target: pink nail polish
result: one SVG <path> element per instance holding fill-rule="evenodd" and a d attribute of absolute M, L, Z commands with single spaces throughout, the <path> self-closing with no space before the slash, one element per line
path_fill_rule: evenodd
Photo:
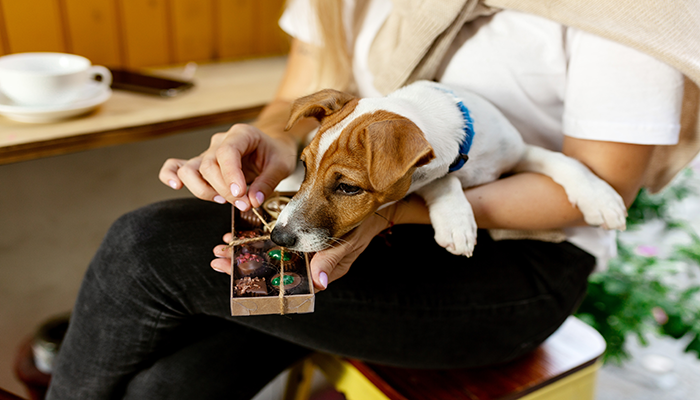
<path fill-rule="evenodd" d="M 177 182 L 173 180 L 169 180 L 168 184 L 170 184 L 168 185 L 174 189 L 177 189 Z"/>
<path fill-rule="evenodd" d="M 220 204 L 224 204 L 226 203 L 226 199 L 219 195 L 216 195 L 213 200 L 216 202 Z"/>
<path fill-rule="evenodd" d="M 231 184 L 230 188 L 232 195 L 238 197 L 241 191 L 240 187 L 237 184 L 233 183 L 235 184 Z"/>
<path fill-rule="evenodd" d="M 261 192 L 257 192 L 256 194 L 256 198 L 258 202 L 262 205 L 265 199 L 265 197 L 263 193 Z"/>
<path fill-rule="evenodd" d="M 234 203 L 236 207 L 237 208 L 241 211 L 246 211 L 248 207 L 246 203 L 242 201 L 239 200 Z"/>
<path fill-rule="evenodd" d="M 320 272 L 319 275 L 319 280 L 324 289 L 326 289 L 328 285 L 328 277 L 326 273 L 324 272 Z"/>

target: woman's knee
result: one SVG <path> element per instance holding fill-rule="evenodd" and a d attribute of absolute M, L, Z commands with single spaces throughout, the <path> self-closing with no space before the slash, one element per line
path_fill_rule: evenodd
<path fill-rule="evenodd" d="M 114 294 L 136 287 L 152 291 L 169 290 L 177 290 L 184 277 L 197 272 L 192 270 L 194 266 L 201 266 L 207 269 L 212 256 L 211 249 L 221 242 L 221 238 L 230 226 L 230 208 L 194 199 L 181 199 L 156 203 L 125 214 L 113 223 L 93 259 L 86 275 L 86 280 L 97 280 L 105 290 L 108 286 Z"/>

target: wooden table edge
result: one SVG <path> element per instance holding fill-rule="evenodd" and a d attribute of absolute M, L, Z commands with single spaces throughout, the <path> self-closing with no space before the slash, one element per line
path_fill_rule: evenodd
<path fill-rule="evenodd" d="M 265 105 L 258 105 L 250 107 L 185 118 L 177 120 L 170 120 L 139 126 L 120 128 L 72 136 L 7 146 L 0 148 L 0 165 L 32 160 L 43 157 L 60 155 L 80 151 L 162 137 L 193 129 L 227 123 L 234 123 L 252 119 L 256 117 Z"/>

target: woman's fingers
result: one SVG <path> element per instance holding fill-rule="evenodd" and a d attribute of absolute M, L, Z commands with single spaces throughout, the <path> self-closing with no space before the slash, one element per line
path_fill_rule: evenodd
<path fill-rule="evenodd" d="M 234 125 L 228 133 L 225 139 L 216 150 L 216 158 L 221 169 L 221 174 L 225 181 L 230 183 L 231 187 L 230 191 L 234 196 L 238 197 L 244 194 L 244 190 L 246 186 L 246 178 L 242 170 L 243 169 L 242 160 L 245 156 L 258 150 L 259 139 L 260 132 L 253 127 L 249 126 Z M 231 185 L 236 184 L 237 188 Z"/>
<path fill-rule="evenodd" d="M 216 259 L 212 260 L 210 264 L 213 269 L 219 272 L 231 274 L 231 266 L 232 248 L 226 244 L 222 244 L 215 247 L 213 250 Z M 229 243 L 233 240 L 233 236 L 230 231 L 223 236 L 223 240 L 225 243 Z"/>
<path fill-rule="evenodd" d="M 222 204 L 228 202 L 233 204 L 242 211 L 248 210 L 252 205 L 258 207 L 271 194 L 278 183 L 292 172 L 296 163 L 296 146 L 294 140 L 272 139 L 251 125 L 236 124 L 227 132 L 213 135 L 208 149 L 199 156 L 189 160 L 169 159 L 165 162 L 159 174 L 159 180 L 175 189 L 179 189 L 184 185 L 197 197 L 204 200 L 214 201 Z M 247 187 L 247 183 L 253 181 L 250 191 Z"/>
<path fill-rule="evenodd" d="M 179 168 L 183 166 L 188 160 L 171 158 L 166 160 L 161 169 L 159 173 L 159 180 L 163 183 L 169 186 L 174 189 L 178 190 L 182 188 L 183 184 L 178 175 Z"/>
<path fill-rule="evenodd" d="M 297 160 L 296 143 L 291 137 L 287 140 L 280 138 L 274 139 L 266 135 L 254 126 L 239 124 L 231 128 L 226 137 L 217 150 L 216 157 L 223 179 L 229 186 L 234 199 L 233 204 L 243 211 L 247 210 L 250 206 L 259 207 L 265 198 L 269 197 L 279 182 L 293 172 Z M 250 186 L 246 192 L 246 183 L 252 181 Z"/>
<path fill-rule="evenodd" d="M 243 211 L 250 207 L 245 200 L 246 188 L 246 178 L 243 172 L 242 158 L 246 155 L 256 151 L 256 147 L 250 145 L 251 140 L 249 136 L 258 133 L 257 129 L 247 125 L 236 124 L 228 132 L 216 134 L 212 138 L 209 150 L 205 153 L 200 170 L 203 176 L 220 195 Z"/>
<path fill-rule="evenodd" d="M 232 254 L 231 247 L 227 245 L 217 245 L 213 250 L 213 252 L 216 258 L 212 260 L 210 264 L 213 269 L 219 272 L 231 274 L 231 260 Z"/>
<path fill-rule="evenodd" d="M 199 156 L 189 160 L 178 159 L 172 158 L 165 161 L 159 173 L 159 180 L 165 184 L 177 190 L 185 186 L 197 197 L 204 200 L 215 201 L 222 204 L 227 200 L 219 194 L 202 176 L 200 172 L 200 168 L 203 156 Z"/>
<path fill-rule="evenodd" d="M 287 157 L 292 161 L 286 165 L 280 160 L 263 169 L 259 176 L 251 183 L 248 195 L 249 202 L 255 207 L 259 207 L 272 194 L 279 183 L 293 172 L 293 169 L 296 164 L 296 154 L 290 154 L 282 153 L 278 158 Z M 291 164 L 291 170 L 289 169 Z"/>
<path fill-rule="evenodd" d="M 351 264 L 357 256 L 354 256 L 347 251 L 346 245 L 341 245 L 315 254 L 311 260 L 310 268 L 312 275 L 312 279 L 314 286 L 317 290 L 325 290 L 329 283 L 341 277 L 347 273 Z M 342 261 L 347 257 L 352 258 L 345 261 Z"/>
<path fill-rule="evenodd" d="M 177 170 L 177 175 L 186 187 L 197 197 L 204 200 L 213 201 L 222 204 L 226 202 L 226 199 L 219 194 L 202 176 L 199 170 L 202 158 L 203 157 L 197 157 L 190 160 Z"/>
<path fill-rule="evenodd" d="M 349 270 L 353 263 L 366 248 L 374 237 L 390 225 L 391 218 L 387 218 L 386 215 L 393 217 L 396 206 L 392 205 L 379 212 L 372 215 L 347 235 L 343 237 L 343 243 L 337 246 L 329 248 L 315 254 L 311 260 L 310 269 L 311 269 L 312 279 L 317 290 L 322 290 L 326 289 L 329 283 L 344 276 Z"/>
<path fill-rule="evenodd" d="M 218 163 L 212 152 L 207 152 L 202 158 L 202 160 L 197 172 L 208 185 L 216 193 L 215 197 L 215 201 L 222 203 L 228 202 L 233 203 L 237 200 L 231 195 L 230 190 L 224 180 Z"/>

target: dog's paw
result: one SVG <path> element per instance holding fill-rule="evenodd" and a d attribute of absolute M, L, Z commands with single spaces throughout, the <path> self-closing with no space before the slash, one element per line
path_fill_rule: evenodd
<path fill-rule="evenodd" d="M 477 232 L 477 226 L 470 206 L 467 202 L 465 209 L 463 206 L 458 208 L 448 206 L 444 204 L 442 206 L 434 205 L 430 206 L 430 217 L 435 233 L 435 239 L 437 243 L 451 253 L 457 255 L 472 256 L 474 248 L 476 244 Z"/>
<path fill-rule="evenodd" d="M 567 194 L 571 203 L 579 209 L 583 215 L 586 223 L 592 226 L 600 226 L 609 230 L 626 230 L 626 224 L 627 210 L 622 198 L 608 183 L 597 177 L 593 176 L 583 182 L 579 182 L 576 186 L 567 190 Z"/>

